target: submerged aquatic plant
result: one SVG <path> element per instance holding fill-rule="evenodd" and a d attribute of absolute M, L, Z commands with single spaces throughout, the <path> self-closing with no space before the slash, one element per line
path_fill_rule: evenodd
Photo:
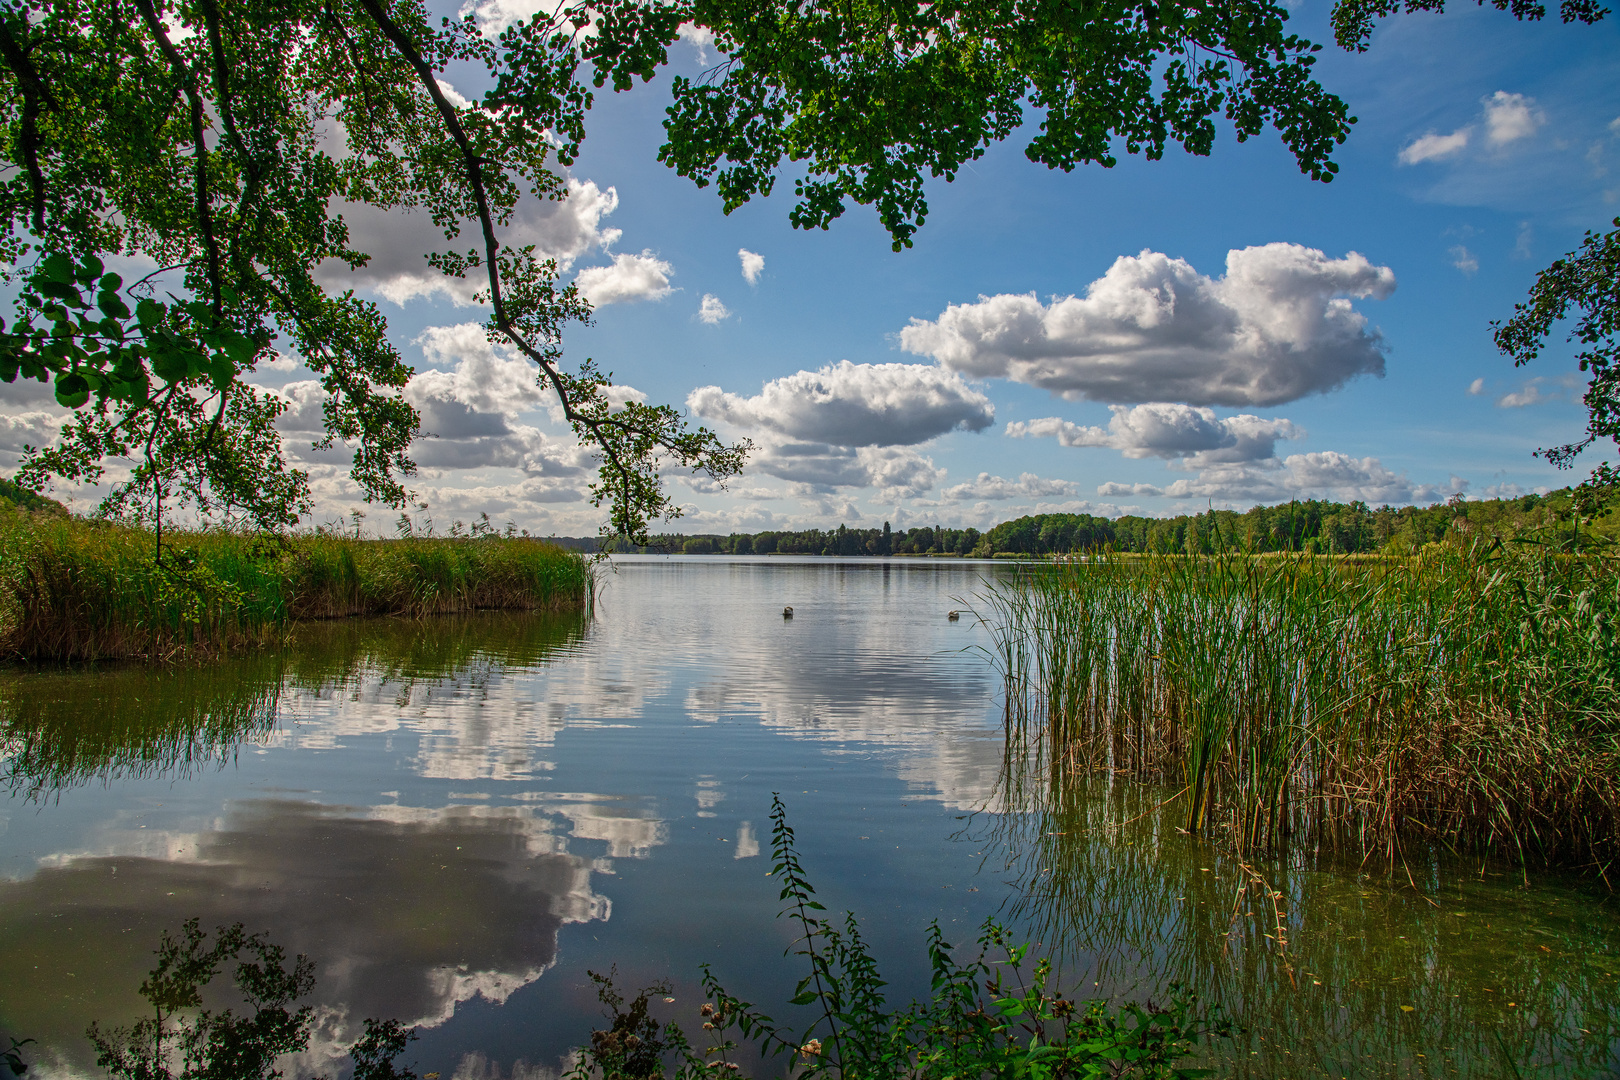
<path fill-rule="evenodd" d="M 1212 1075 L 1188 1064 L 1203 1039 L 1230 1035 L 1230 1023 L 1200 1011 L 1195 997 L 1174 986 L 1166 1005 L 1110 1004 L 1066 998 L 1055 985 L 1051 962 L 1044 958 L 1027 967 L 1029 952 L 992 919 L 982 926 L 977 959 L 960 963 L 936 922 L 926 936 L 932 974 L 930 998 L 897 1009 L 888 1005 L 880 970 L 851 912 L 838 921 L 827 917 L 800 862 L 781 797 L 772 798 L 774 874 L 782 880 L 780 915 L 798 924 L 800 935 L 788 949 L 809 968 L 787 1004 L 811 1010 L 803 1028 L 778 1022 L 752 1004 L 727 993 L 709 965 L 703 967 L 702 1027 L 715 1042 L 699 1053 L 675 1021 L 660 1030 L 646 1018 L 647 995 L 660 989 L 643 990 L 627 1013 L 605 977 L 592 974 L 615 1018 L 611 1029 L 594 1035 L 591 1048 L 579 1057 L 569 1080 L 643 1080 L 670 1075 L 679 1080 L 721 1076 L 740 1071 L 730 1056 L 746 1042 L 767 1058 L 783 1058 L 802 1075 L 826 1074 L 842 1080 L 945 1080 L 986 1077 L 1074 1080 L 1109 1077 L 1180 1080 Z"/>
<path fill-rule="evenodd" d="M 1620 945 L 1617 898 L 1595 881 L 1579 883 L 1552 874 L 1525 890 L 1506 871 L 1451 857 L 1440 847 L 1408 845 L 1396 863 L 1294 843 L 1278 856 L 1238 854 L 1224 838 L 1189 836 L 1182 827 L 1186 808 L 1171 788 L 1148 785 L 1109 771 L 1068 767 L 1040 731 L 1014 729 L 989 804 L 996 812 L 972 816 L 958 838 L 997 857 L 994 869 L 1012 888 L 1002 914 L 1062 960 L 1064 975 L 1129 996 L 1144 981 L 1189 985 L 1227 1010 L 1242 1027 L 1218 1048 L 1218 1075 L 1231 1080 L 1264 1080 L 1300 1076 L 1444 1076 L 1464 1080 L 1495 1080 L 1514 1075 L 1575 1080 L 1614 1075 L 1620 1016 L 1612 959 Z"/>
<path fill-rule="evenodd" d="M 1227 836 L 1240 852 L 1275 849 L 1291 835 L 1392 853 L 1413 833 L 1457 846 L 1583 863 L 1603 874 L 1620 852 L 1620 559 L 1558 554 L 1534 544 L 1435 549 L 1416 558 L 1354 561 L 1300 556 L 1094 556 L 1027 570 L 988 596 L 994 658 L 1005 676 L 1009 723 L 1043 730 L 1058 757 L 1177 788 L 1187 831 Z"/>

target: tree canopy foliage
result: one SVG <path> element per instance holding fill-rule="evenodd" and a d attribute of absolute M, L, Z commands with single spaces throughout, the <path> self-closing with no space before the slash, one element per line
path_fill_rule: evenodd
<path fill-rule="evenodd" d="M 1444 12 L 1446 0 L 1336 0 L 1331 16 L 1336 42 L 1348 51 L 1363 52 L 1369 47 L 1372 30 L 1378 20 L 1400 12 Z M 1578 21 L 1589 25 L 1602 19 L 1610 11 L 1595 0 L 1560 0 L 1559 12 L 1562 23 Z M 1517 20 L 1533 22 L 1543 20 L 1547 13 L 1546 6 L 1538 0 L 1488 0 L 1493 8 L 1511 13 Z M 1487 0 L 1475 0 L 1482 8 Z"/>
<path fill-rule="evenodd" d="M 1060 0 L 878 0 L 858 5 L 775 0 L 600 0 L 598 36 L 586 44 L 598 86 L 650 77 L 683 23 L 709 28 L 726 60 L 698 79 L 676 77 L 660 159 L 702 186 L 714 183 L 727 211 L 773 190 L 785 161 L 801 164 L 791 221 L 800 228 L 825 228 L 853 202 L 874 206 L 896 249 L 906 248 L 926 217 L 925 178 L 949 178 L 1024 123 L 1026 105 L 1044 114 L 1024 152 L 1030 160 L 1066 170 L 1088 162 L 1113 167 L 1121 150 L 1157 160 L 1173 140 L 1193 154 L 1209 155 L 1216 136 L 1215 117 L 1225 117 L 1240 142 L 1275 126 L 1304 173 L 1325 183 L 1339 170 L 1329 156 L 1355 123 L 1346 105 L 1312 77 L 1318 44 L 1285 32 L 1286 9 L 1268 0 L 1208 4 L 1198 0 L 1109 0 L 1079 8 Z"/>
<path fill-rule="evenodd" d="M 16 316 L 0 335 L 0 378 L 53 381 L 58 402 L 77 412 L 60 442 L 29 457 L 22 479 L 100 480 L 111 458 L 135 462 L 105 508 L 161 518 L 166 501 L 276 526 L 309 509 L 308 476 L 284 462 L 274 424 L 287 403 L 243 378 L 285 348 L 309 366 L 324 388 L 325 440 L 353 450 L 352 478 L 367 499 L 402 504 L 419 417 L 399 392 L 410 375 L 375 304 L 323 285 L 322 268 L 368 262 L 351 243 L 345 212 L 425 210 L 447 237 L 430 262 L 445 274 L 481 280 L 490 337 L 530 358 L 580 437 L 603 458 L 595 495 L 617 531 L 642 536 L 648 519 L 677 512 L 659 478 L 673 464 L 724 478 L 739 471 L 747 446 L 727 446 L 668 407 L 609 402 L 607 377 L 592 361 L 563 365 L 564 328 L 591 319 L 590 306 L 539 251 L 502 242 L 521 198 L 562 199 L 596 85 L 622 90 L 654 75 L 686 22 L 710 29 L 728 59 L 700 80 L 676 78 L 662 159 L 700 184 L 716 183 L 727 210 L 771 191 L 782 170 L 799 163 L 795 225 L 825 227 L 853 201 L 874 206 L 898 249 L 925 220 L 924 178 L 946 177 L 1022 124 L 1025 104 L 1046 114 L 1026 153 L 1052 167 L 1114 163 L 1118 149 L 1158 158 L 1170 140 L 1207 155 L 1222 115 L 1242 140 L 1275 125 L 1307 174 L 1327 181 L 1353 118 L 1310 74 L 1317 45 L 1285 33 L 1286 10 L 1269 0 L 1220 4 L 1115 1 L 1080 11 L 1058 3 L 790 4 L 773 0 L 581 0 L 490 35 L 471 17 L 435 21 L 417 0 L 5 0 L 0 5 L 0 91 L 4 113 L 0 256 L 23 280 Z M 472 69 L 483 96 L 466 101 L 443 81 L 448 66 Z M 105 265 L 115 256 L 151 272 L 130 283 Z"/>
<path fill-rule="evenodd" d="M 1304 173 L 1325 183 L 1355 118 L 1312 74 L 1319 45 L 1286 31 L 1287 9 L 1273 0 L 1108 0 L 1079 8 L 1056 0 L 877 0 L 859 5 L 779 0 L 575 0 L 494 33 L 471 15 L 436 20 L 418 0 L 0 0 L 0 261 L 21 279 L 15 319 L 0 328 L 0 379 L 48 380 L 74 417 L 58 443 L 27 458 L 23 482 L 102 480 L 110 459 L 134 463 L 103 509 L 161 520 L 167 504 L 279 527 L 310 508 L 309 477 L 285 461 L 275 423 L 288 404 L 245 378 L 285 350 L 310 367 L 324 389 L 324 441 L 353 452 L 352 478 L 366 499 L 402 505 L 419 418 L 401 392 L 410 374 L 375 303 L 329 285 L 331 267 L 363 267 L 345 214 L 427 212 L 446 238 L 429 260 L 443 274 L 480 281 L 490 339 L 529 358 L 581 440 L 602 458 L 593 499 L 608 506 L 611 530 L 644 540 L 650 519 L 679 514 L 660 478 L 673 467 L 725 478 L 740 471 L 748 444 L 729 446 L 670 407 L 609 399 L 609 377 L 591 360 L 563 363 L 565 328 L 591 320 L 591 307 L 538 249 L 505 243 L 521 199 L 563 199 L 596 86 L 624 90 L 657 74 L 687 24 L 710 31 L 725 59 L 698 79 L 675 77 L 660 159 L 701 186 L 715 185 L 727 212 L 793 177 L 795 226 L 826 228 L 853 203 L 873 206 L 898 251 L 926 219 L 925 180 L 953 175 L 1040 112 L 1025 154 L 1053 168 L 1114 164 L 1121 152 L 1160 158 L 1171 141 L 1208 155 L 1223 117 L 1240 142 L 1274 127 Z M 1339 0 L 1340 43 L 1361 48 L 1374 19 L 1402 9 L 1402 0 Z M 1594 21 L 1606 13 L 1591 0 L 1564 0 L 1563 18 Z M 1531 0 L 1491 0 L 1525 20 L 1545 14 Z M 481 95 L 469 101 L 444 81 L 450 68 Z M 1440 0 L 1404 0 L 1410 10 L 1438 8 Z M 108 262 L 143 275 L 128 282 Z"/>
<path fill-rule="evenodd" d="M 1504 323 L 1494 324 L 1496 345 L 1521 367 L 1537 358 L 1556 324 L 1570 316 L 1572 307 L 1579 315 L 1568 338 L 1584 346 L 1576 355 L 1580 370 L 1591 374 L 1583 400 L 1588 410 L 1586 438 L 1537 452 L 1557 467 L 1570 468 L 1575 457 L 1598 439 L 1608 438 L 1620 446 L 1620 345 L 1616 340 L 1620 333 L 1620 218 L 1615 218 L 1614 230 L 1603 234 L 1587 231 L 1581 249 L 1570 253 L 1539 272 L 1526 302 L 1515 305 L 1514 315 Z M 1612 487 L 1620 478 L 1611 469 L 1600 469 L 1599 482 Z"/>
<path fill-rule="evenodd" d="M 285 465 L 274 423 L 287 404 L 243 380 L 284 343 L 317 375 L 324 391 L 325 439 L 353 450 L 352 478 L 367 499 L 402 505 L 419 417 L 399 392 L 412 372 L 387 338 L 386 321 L 374 303 L 322 286 L 323 266 L 364 266 L 369 255 L 350 246 L 345 208 L 428 212 L 447 238 L 431 263 L 449 275 L 482 277 L 490 337 L 531 358 L 577 433 L 604 459 L 594 494 L 619 528 L 633 533 L 670 506 L 658 475 L 668 460 L 722 477 L 737 472 L 743 453 L 702 429 L 690 430 L 672 407 L 608 401 L 608 377 L 589 361 L 562 367 L 562 329 L 590 317 L 590 307 L 532 247 L 504 246 L 499 238 L 521 198 L 563 198 L 567 189 L 559 171 L 577 152 L 591 93 L 575 80 L 580 12 L 521 24 L 493 41 L 471 20 L 434 22 L 415 2 L 274 0 L 14 0 L 0 5 L 8 175 L 0 184 L 1 256 L 23 276 L 16 318 L 0 338 L 0 378 L 54 380 L 57 402 L 78 412 L 59 443 L 26 461 L 23 481 L 100 479 L 109 457 L 135 460 L 132 477 L 114 488 L 107 510 L 162 518 L 164 498 L 274 526 L 294 521 L 310 505 L 307 476 Z M 482 67 L 489 90 L 477 102 L 462 100 L 442 80 L 451 63 Z M 113 255 L 153 271 L 132 284 L 103 265 Z M 474 235 L 467 251 L 453 248 L 465 228 Z"/>

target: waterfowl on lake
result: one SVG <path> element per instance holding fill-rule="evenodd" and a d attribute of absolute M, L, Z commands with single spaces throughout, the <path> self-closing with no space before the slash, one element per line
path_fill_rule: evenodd
<path fill-rule="evenodd" d="M 948 621 L 958 621 L 960 617 L 960 611 L 953 610 L 948 613 Z"/>
<path fill-rule="evenodd" d="M 783 615 L 784 619 L 791 619 L 793 616 L 793 609 L 790 605 L 783 608 Z"/>

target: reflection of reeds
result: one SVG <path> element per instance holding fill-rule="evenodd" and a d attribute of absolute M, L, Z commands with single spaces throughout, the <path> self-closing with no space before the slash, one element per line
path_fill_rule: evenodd
<path fill-rule="evenodd" d="M 1006 678 L 1010 717 L 1037 726 L 1078 766 L 1105 769 L 1182 788 L 1182 825 L 1192 832 L 1225 834 L 1241 852 L 1274 850 L 1291 834 L 1321 844 L 1396 851 L 1403 838 L 1421 834 L 1450 844 L 1604 866 L 1620 854 L 1620 574 L 1613 560 L 1526 551 L 1445 551 L 1417 559 L 1351 562 L 1309 557 L 1094 557 L 1026 571 L 990 595 L 993 653 Z"/>
<path fill-rule="evenodd" d="M 92 780 L 133 779 L 160 775 L 183 776 L 230 759 L 239 745 L 273 730 L 279 694 L 279 663 L 274 657 L 257 652 L 227 668 L 183 666 L 156 670 L 129 668 L 94 675 L 83 672 L 56 672 L 12 678 L 0 685 L 0 746 L 5 780 L 13 794 L 39 799 Z"/>
<path fill-rule="evenodd" d="M 83 783 L 155 776 L 182 776 L 231 761 L 240 746 L 272 734 L 284 688 L 328 692 L 366 677 L 390 684 L 408 697 L 412 685 L 500 667 L 536 664 L 579 637 L 587 617 L 580 611 L 445 616 L 428 620 L 347 620 L 301 624 L 282 645 L 208 663 L 152 667 L 118 666 L 103 670 L 53 669 L 14 672 L 0 682 L 0 779 L 14 794 L 41 800 Z"/>
<path fill-rule="evenodd" d="M 1406 869 L 1371 867 L 1299 846 L 1286 856 L 1239 857 L 1229 845 L 1185 833 L 1185 797 L 1174 787 L 1151 787 L 1111 773 L 1051 766 L 1049 741 L 1034 729 L 1014 730 L 994 802 L 1002 812 L 983 818 L 993 835 L 974 837 L 1007 853 L 1016 896 L 1006 913 L 1027 937 L 1064 959 L 1064 977 L 1085 992 L 1139 998 L 1177 982 L 1227 1009 L 1246 1029 L 1217 1073 L 1243 1080 L 1284 1077 L 1585 1077 L 1613 1075 L 1620 1062 L 1620 930 L 1611 898 L 1548 884 L 1532 893 L 1512 879 L 1464 871 L 1445 859 L 1409 852 L 1410 867 L 1427 896 L 1407 888 Z"/>
<path fill-rule="evenodd" d="M 393 540 L 362 540 L 325 533 L 270 537 L 216 531 L 166 533 L 163 561 L 155 561 L 152 533 L 114 523 L 8 512 L 0 513 L 0 652 L 47 660 L 168 656 L 184 650 L 213 651 L 274 636 L 291 620 L 381 614 L 420 616 L 483 609 L 541 609 L 585 606 L 591 595 L 591 570 L 580 555 L 537 540 L 487 536 L 471 539 L 409 537 Z"/>

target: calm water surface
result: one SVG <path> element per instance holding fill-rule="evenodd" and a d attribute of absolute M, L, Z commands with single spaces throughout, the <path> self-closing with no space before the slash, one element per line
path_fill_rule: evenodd
<path fill-rule="evenodd" d="M 785 999 L 799 973 L 780 953 L 792 938 L 768 876 L 770 793 L 786 800 L 805 864 L 829 909 L 856 909 L 901 1001 L 927 989 L 921 932 L 934 919 L 964 948 L 993 914 L 1043 943 L 1081 994 L 1161 995 L 1176 980 L 1225 1005 L 1249 1030 L 1220 1053 L 1223 1074 L 1261 1077 L 1620 1076 L 1620 909 L 1601 888 L 1409 856 L 1401 866 L 1294 860 L 1246 866 L 1178 832 L 1163 794 L 1094 780 L 1052 783 L 1033 749 L 1004 739 L 998 681 L 973 618 L 946 620 L 1005 567 L 961 562 L 617 558 L 592 617 L 514 616 L 302 626 L 289 647 L 201 667 L 0 673 L 0 720 L 12 795 L 0 803 L 0 1034 L 38 1039 L 41 1076 L 95 1075 L 85 1025 L 131 1021 L 158 934 L 198 915 L 206 926 L 237 921 L 317 960 L 318 1036 L 289 1074 L 335 1073 L 364 1016 L 394 1016 L 423 1028 L 405 1060 L 450 1080 L 504 1080 L 552 1073 L 601 1015 L 585 972 L 617 966 L 622 985 L 674 980 L 673 1016 L 696 1016 L 698 964 L 709 963 L 732 991 L 761 1003 Z"/>

